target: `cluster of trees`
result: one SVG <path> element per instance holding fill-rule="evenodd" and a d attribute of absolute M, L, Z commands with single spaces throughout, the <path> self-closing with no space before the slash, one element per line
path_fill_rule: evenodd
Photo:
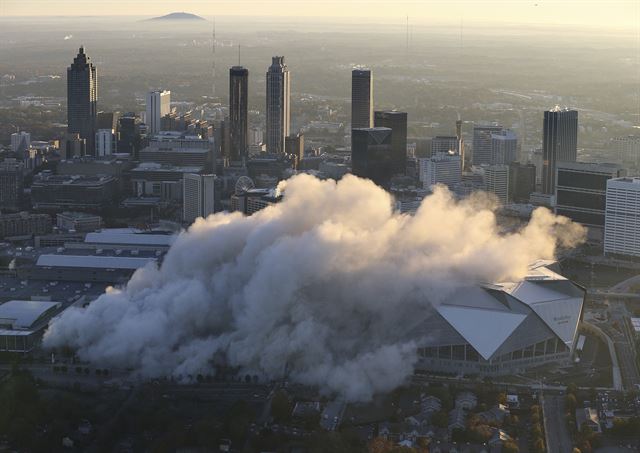
<path fill-rule="evenodd" d="M 61 445 L 62 439 L 75 432 L 81 420 L 87 418 L 91 419 L 95 417 L 89 404 L 62 392 L 47 399 L 41 397 L 37 383 L 30 373 L 15 368 L 0 387 L 0 437 L 8 440 L 11 446 L 17 449 L 38 452 L 45 452 L 52 451 L 52 447 Z"/>
<path fill-rule="evenodd" d="M 610 431 L 611 435 L 616 436 L 614 437 L 628 438 L 633 436 L 637 436 L 640 431 L 640 417 L 630 417 L 632 418 L 624 419 L 616 418 L 613 422 L 613 426 Z"/>
<path fill-rule="evenodd" d="M 546 450 L 544 436 L 544 431 L 542 421 L 542 413 L 540 405 L 533 405 L 530 409 L 531 433 L 531 453 L 545 453 Z"/>

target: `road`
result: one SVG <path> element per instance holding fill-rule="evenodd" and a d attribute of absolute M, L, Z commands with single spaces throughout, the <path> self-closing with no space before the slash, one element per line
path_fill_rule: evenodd
<path fill-rule="evenodd" d="M 573 444 L 568 429 L 565 414 L 564 396 L 552 395 L 545 394 L 542 406 L 543 407 L 544 425 L 547 441 L 548 453 L 567 453 L 573 451 Z"/>
<path fill-rule="evenodd" d="M 630 330 L 628 323 L 628 319 L 630 315 L 626 307 L 624 300 L 610 299 L 609 301 L 611 321 L 617 323 L 622 333 L 616 330 L 614 338 L 612 337 L 618 358 L 624 386 L 628 390 L 632 390 L 637 388 L 636 386 L 640 385 L 640 376 L 637 365 L 637 358 L 634 341 L 634 334 Z"/>

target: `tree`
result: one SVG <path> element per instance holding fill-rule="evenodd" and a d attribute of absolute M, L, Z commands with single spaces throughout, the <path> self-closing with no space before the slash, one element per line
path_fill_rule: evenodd
<path fill-rule="evenodd" d="M 572 393 L 567 394 L 567 395 L 565 399 L 565 403 L 567 408 L 571 413 L 575 413 L 575 411 L 577 407 L 577 401 L 576 396 Z"/>
<path fill-rule="evenodd" d="M 519 453 L 519 448 L 516 442 L 512 440 L 508 440 L 503 443 L 502 452 L 503 453 Z"/>
<path fill-rule="evenodd" d="M 288 396 L 286 392 L 282 391 L 278 391 L 273 397 L 271 403 L 271 414 L 273 418 L 276 423 L 283 423 L 288 421 L 291 417 L 292 410 L 292 406 Z"/>
<path fill-rule="evenodd" d="M 389 453 L 394 446 L 393 442 L 382 437 L 376 437 L 369 442 L 368 447 L 368 453 Z"/>
<path fill-rule="evenodd" d="M 446 412 L 444 411 L 440 411 L 433 414 L 433 415 L 431 420 L 434 426 L 438 427 L 439 428 L 446 428 L 448 425 L 448 416 Z"/>

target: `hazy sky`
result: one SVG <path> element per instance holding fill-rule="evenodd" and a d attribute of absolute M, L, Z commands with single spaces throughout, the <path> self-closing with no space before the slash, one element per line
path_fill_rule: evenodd
<path fill-rule="evenodd" d="M 224 0 L 220 1 L 210 0 L 51 0 L 0 0 L 0 15 L 7 16 L 95 15 L 158 15 L 176 11 L 185 11 L 206 16 L 217 15 L 286 16 L 312 16 L 355 18 L 375 17 L 398 21 L 408 14 L 414 23 L 435 22 L 458 22 L 462 16 L 466 22 L 495 22 L 553 24 L 578 24 L 611 28 L 637 28 L 640 21 L 640 0 L 413 0 Z"/>

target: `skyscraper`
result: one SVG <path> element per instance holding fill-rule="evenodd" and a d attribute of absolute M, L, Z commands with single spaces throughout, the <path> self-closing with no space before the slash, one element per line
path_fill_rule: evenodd
<path fill-rule="evenodd" d="M 230 68 L 229 81 L 229 116 L 230 154 L 229 159 L 232 161 L 246 161 L 248 148 L 248 70 L 240 66 L 234 66 Z"/>
<path fill-rule="evenodd" d="M 146 99 L 146 117 L 145 122 L 147 126 L 147 132 L 148 136 L 152 136 L 158 133 L 162 130 L 161 123 L 162 119 L 165 115 L 169 114 L 171 110 L 170 105 L 170 100 L 171 92 L 167 90 L 155 90 L 148 93 Z"/>
<path fill-rule="evenodd" d="M 509 190 L 509 175 L 510 171 L 507 165 L 498 164 L 487 166 L 484 170 L 484 174 L 485 190 L 490 193 L 493 193 L 503 205 L 508 203 L 510 197 Z"/>
<path fill-rule="evenodd" d="M 428 189 L 437 184 L 443 184 L 451 188 L 461 181 L 461 169 L 462 167 L 460 162 L 461 156 L 457 154 L 446 152 L 439 152 L 428 158 L 422 158 L 418 159 L 419 173 L 419 178 L 423 185 L 423 187 Z"/>
<path fill-rule="evenodd" d="M 623 177 L 623 178 L 608 179 L 606 187 L 606 206 L 604 248 L 605 254 L 640 256 L 640 178 L 633 178 Z"/>
<path fill-rule="evenodd" d="M 497 134 L 501 132 L 503 128 L 499 125 L 475 125 L 473 129 L 473 165 L 491 164 L 492 144 L 492 134 Z"/>
<path fill-rule="evenodd" d="M 304 134 L 299 133 L 295 135 L 287 136 L 285 140 L 285 150 L 286 154 L 295 156 L 295 169 L 298 169 L 301 161 L 304 157 Z"/>
<path fill-rule="evenodd" d="M 198 217 L 205 217 L 214 213 L 215 207 L 215 184 L 216 176 L 212 174 L 190 174 L 184 174 L 183 187 L 183 221 L 191 223 Z"/>
<path fill-rule="evenodd" d="M 557 105 L 554 109 L 544 112 L 543 135 L 543 184 L 542 189 L 543 193 L 552 195 L 555 190 L 556 167 L 558 162 L 576 162 L 577 158 L 577 141 L 578 119 L 578 112 L 574 110 L 562 109 Z"/>
<path fill-rule="evenodd" d="M 80 47 L 79 52 L 72 63 L 67 70 L 67 113 L 68 133 L 75 133 L 79 134 L 81 138 L 86 140 L 87 146 L 87 152 L 93 154 L 94 150 L 95 130 L 97 111 L 98 88 L 97 71 L 84 51 L 84 47 Z"/>
<path fill-rule="evenodd" d="M 23 131 L 11 134 L 11 151 L 14 153 L 23 153 L 30 148 L 31 144 L 31 134 Z"/>
<path fill-rule="evenodd" d="M 386 186 L 389 182 L 393 174 L 392 165 L 392 132 L 391 128 L 380 127 L 376 128 L 368 128 L 352 129 L 352 172 L 357 176 L 370 179 L 375 183 L 382 186 Z"/>
<path fill-rule="evenodd" d="M 507 165 L 517 160 L 517 137 L 513 131 L 509 130 L 502 130 L 500 133 L 491 134 L 491 164 L 505 164 Z"/>
<path fill-rule="evenodd" d="M 272 64 L 269 68 L 266 75 L 266 136 L 267 152 L 277 154 L 281 154 L 285 152 L 285 137 L 290 134 L 290 74 L 282 56 L 274 56 L 272 59 Z"/>
<path fill-rule="evenodd" d="M 374 106 L 373 91 L 373 78 L 371 70 L 367 69 L 354 69 L 352 72 L 352 101 L 351 128 L 369 128 L 373 127 L 373 110 Z"/>
<path fill-rule="evenodd" d="M 396 111 L 376 111 L 374 115 L 374 124 L 375 128 L 385 127 L 392 130 L 391 144 L 392 142 L 392 170 L 394 174 L 406 174 L 407 150 L 407 113 Z"/>

